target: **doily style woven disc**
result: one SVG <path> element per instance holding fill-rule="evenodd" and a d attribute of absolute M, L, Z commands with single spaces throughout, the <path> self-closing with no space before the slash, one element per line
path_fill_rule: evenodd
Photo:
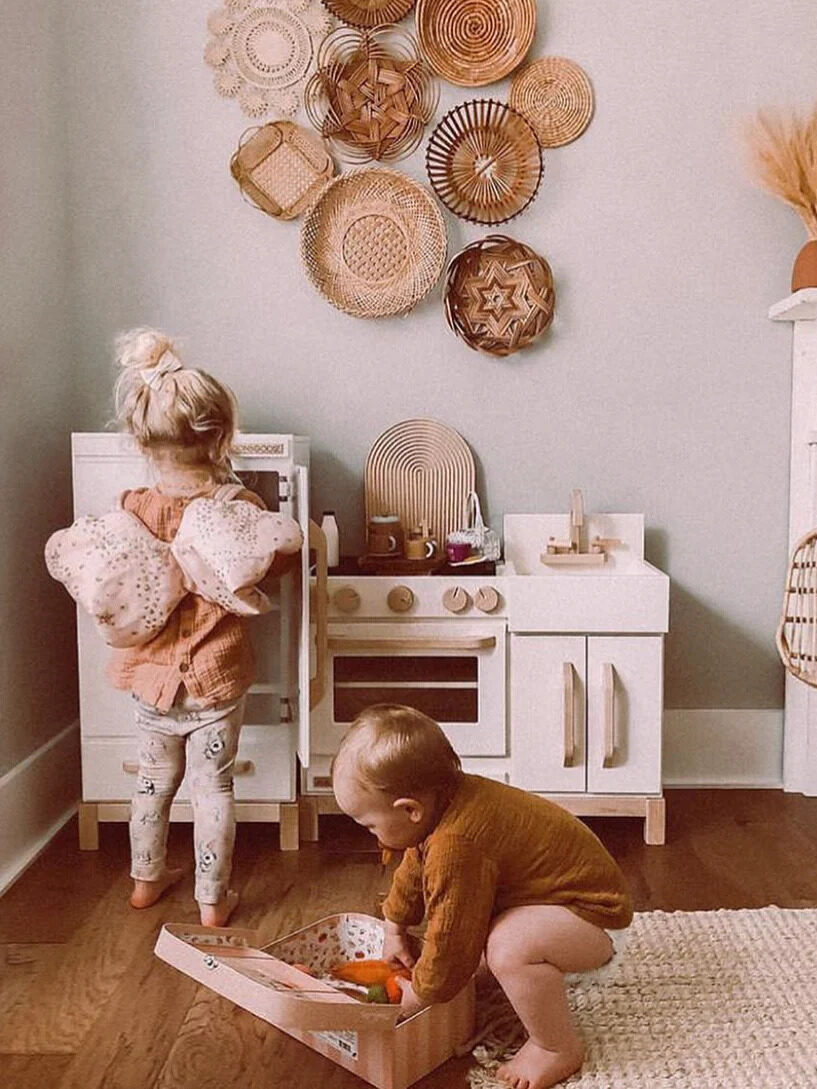
<path fill-rule="evenodd" d="M 585 130 L 592 116 L 594 103 L 592 86 L 587 75 L 579 65 L 569 59 L 560 57 L 543 57 L 525 66 L 512 79 L 509 99 L 510 105 L 525 117 L 533 128 L 542 147 L 557 147 L 573 141 Z"/>
<path fill-rule="evenodd" d="M 536 27 L 536 0 L 419 0 L 416 12 L 417 32 L 424 55 L 437 73 L 454 84 L 462 86 L 480 86 L 500 80 L 520 64 L 531 45 Z"/>

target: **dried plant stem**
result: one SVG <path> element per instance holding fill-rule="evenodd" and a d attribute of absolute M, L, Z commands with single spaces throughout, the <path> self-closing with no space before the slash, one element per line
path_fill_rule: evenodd
<path fill-rule="evenodd" d="M 760 111 L 747 131 L 747 137 L 754 167 L 759 183 L 770 192 L 791 206 L 802 219 L 811 238 L 817 238 L 817 104 L 810 115 L 802 119 L 794 110 L 787 116 L 778 112 Z"/>

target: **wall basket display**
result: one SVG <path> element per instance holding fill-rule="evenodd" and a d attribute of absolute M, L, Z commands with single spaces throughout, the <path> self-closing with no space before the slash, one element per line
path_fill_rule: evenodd
<path fill-rule="evenodd" d="M 218 93 L 225 97 L 236 97 L 245 115 L 261 119 L 271 110 L 290 116 L 296 113 L 300 105 L 300 93 L 313 67 L 318 43 L 333 27 L 333 21 L 319 0 L 232 0 L 209 16 L 207 24 L 211 36 L 205 49 L 205 62 L 215 69 L 214 83 Z"/>
<path fill-rule="evenodd" d="M 422 299 L 440 277 L 445 261 L 447 241 L 444 219 L 432 195 L 423 186 L 396 170 L 369 167 L 350 171 L 331 182 L 304 217 L 301 236 L 301 255 L 309 279 L 321 294 L 338 309 L 358 317 L 378 317 L 406 312 Z"/>
<path fill-rule="evenodd" d="M 424 55 L 437 73 L 454 84 L 469 87 L 480 86 L 501 80 L 520 64 L 531 45 L 536 27 L 536 0 L 419 0 L 416 12 L 417 32 Z"/>
<path fill-rule="evenodd" d="M 426 167 L 431 184 L 440 200 L 455 214 L 464 219 L 487 225 L 502 223 L 517 215 L 532 201 L 538 190 L 542 173 L 541 150 L 535 134 L 529 123 L 513 109 L 495 100 L 476 100 L 463 103 L 447 113 L 430 137 L 426 153 Z"/>
<path fill-rule="evenodd" d="M 399 22 L 414 6 L 415 0 L 322 0 L 325 6 L 331 14 L 349 25 L 363 29 L 369 29 L 386 24 Z"/>
<path fill-rule="evenodd" d="M 468 495 L 474 491 L 476 474 L 473 456 L 468 444 L 453 428 L 431 419 L 409 419 L 393 425 L 380 435 L 370 449 L 364 471 L 365 515 L 367 523 L 372 516 L 387 512 L 397 514 L 404 526 L 412 526 L 426 522 L 441 543 L 452 531 L 460 528 Z"/>
<path fill-rule="evenodd" d="M 317 135 L 289 121 L 281 120 L 248 130 L 243 134 L 230 163 L 231 173 L 247 199 L 259 209 L 276 218 L 289 219 L 297 217 L 317 196 L 334 174 L 334 163 L 322 141 Z"/>
<path fill-rule="evenodd" d="M 534 130 L 542 147 L 556 147 L 569 143 L 581 135 L 591 120 L 594 105 L 592 85 L 587 75 L 579 65 L 566 58 L 549 56 L 540 58 L 526 65 L 513 75 L 509 97 L 509 104 L 526 118 Z"/>
<path fill-rule="evenodd" d="M 312 123 L 339 156 L 354 162 L 392 161 L 406 157 L 419 145 L 426 124 L 435 113 L 439 93 L 438 84 L 431 70 L 420 57 L 416 40 L 410 33 L 395 25 L 366 31 L 343 26 L 331 34 L 321 44 L 316 70 L 307 83 L 304 94 L 305 108 Z"/>
<path fill-rule="evenodd" d="M 446 276 L 444 303 L 448 324 L 471 348 L 496 356 L 506 356 L 527 346 L 543 334 L 552 322 L 555 308 L 555 296 L 552 273 L 547 261 L 526 245 L 507 236 L 497 234 L 488 236 L 467 246 L 450 261 Z"/>

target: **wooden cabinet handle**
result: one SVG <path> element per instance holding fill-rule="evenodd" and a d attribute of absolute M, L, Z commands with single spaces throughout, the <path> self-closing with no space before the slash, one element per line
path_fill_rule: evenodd
<path fill-rule="evenodd" d="M 602 688 L 604 732 L 604 749 L 603 768 L 609 768 L 613 766 L 617 750 L 616 722 L 615 713 L 615 678 L 613 666 L 610 662 L 602 664 Z"/>
<path fill-rule="evenodd" d="M 410 636 L 390 638 L 358 638 L 338 636 L 330 638 L 328 644 L 330 649 L 336 652 L 404 651 L 421 650 L 437 650 L 441 651 L 456 650 L 464 651 L 490 649 L 496 647 L 496 636 L 436 637 Z"/>
<path fill-rule="evenodd" d="M 309 520 L 309 547 L 315 550 L 316 556 L 315 612 L 316 628 L 316 675 L 310 681 L 309 707 L 313 710 L 325 695 L 328 651 L 328 583 L 327 544 L 325 534 L 314 521 Z"/>
<path fill-rule="evenodd" d="M 234 776 L 244 775 L 252 773 L 256 768 L 252 760 L 236 760 L 234 764 L 233 771 Z M 125 773 L 134 775 L 138 773 L 138 766 L 137 762 L 131 761 L 122 761 L 122 769 Z"/>
<path fill-rule="evenodd" d="M 563 665 L 563 715 L 564 737 L 564 752 L 563 767 L 572 767 L 575 759 L 575 676 L 572 663 L 566 661 Z"/>

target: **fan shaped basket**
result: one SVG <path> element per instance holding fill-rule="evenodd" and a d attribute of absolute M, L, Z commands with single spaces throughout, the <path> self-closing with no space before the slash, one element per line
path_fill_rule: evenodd
<path fill-rule="evenodd" d="M 418 146 L 426 125 L 436 110 L 439 93 L 438 85 L 431 70 L 420 57 L 416 40 L 409 32 L 393 25 L 366 31 L 343 26 L 331 34 L 321 44 L 316 70 L 306 85 L 304 99 L 306 111 L 312 123 L 338 155 L 352 162 L 392 161 L 406 157 Z"/>
<path fill-rule="evenodd" d="M 592 86 L 588 77 L 580 66 L 565 57 L 542 57 L 523 67 L 513 76 L 509 98 L 510 105 L 525 117 L 534 130 L 542 147 L 554 147 L 566 144 L 577 138 L 585 130 L 592 116 L 594 103 Z"/>
<path fill-rule="evenodd" d="M 521 115 L 496 100 L 474 100 L 463 103 L 448 112 L 431 135 L 426 152 L 426 167 L 431 184 L 440 200 L 455 214 L 464 219 L 487 225 L 499 224 L 516 216 L 534 199 L 540 184 L 542 173 L 541 150 L 534 131 Z"/>
<path fill-rule="evenodd" d="M 450 327 L 472 348 L 494 356 L 504 357 L 526 347 L 543 334 L 552 322 L 555 309 L 555 296 L 552 273 L 548 263 L 527 245 L 503 235 L 490 235 L 467 246 L 453 258 L 447 270 L 444 300 L 446 316 Z"/>
<path fill-rule="evenodd" d="M 396 513 L 405 527 L 427 522 L 437 540 L 442 543 L 451 532 L 460 528 L 468 495 L 474 491 L 476 471 L 472 452 L 463 438 L 450 427 L 431 419 L 409 419 L 393 425 L 380 435 L 371 448 L 367 458 L 364 475 L 366 520 L 377 514 Z"/>
<path fill-rule="evenodd" d="M 368 29 L 386 24 L 398 23 L 414 6 L 415 0 L 323 0 L 324 5 L 330 13 L 346 24 L 363 29 Z"/>
<path fill-rule="evenodd" d="M 817 531 L 811 531 L 799 540 L 795 546 L 787 571 L 783 607 L 777 631 L 777 647 L 784 666 L 794 677 L 813 687 L 817 687 Z"/>
<path fill-rule="evenodd" d="M 436 72 L 451 83 L 468 87 L 481 86 L 501 80 L 522 62 L 532 42 L 536 25 L 536 0 L 419 0 L 416 12 L 416 26 L 423 53 Z"/>
<path fill-rule="evenodd" d="M 230 162 L 231 173 L 247 199 L 259 209 L 276 218 L 289 219 L 297 217 L 317 196 L 334 173 L 334 162 L 317 134 L 288 121 L 277 121 L 245 131 Z"/>
<path fill-rule="evenodd" d="M 330 183 L 304 217 L 301 236 L 301 255 L 309 279 L 321 294 L 338 309 L 358 317 L 376 317 L 401 313 L 410 310 L 437 282 L 444 266 L 447 246 L 445 223 L 433 196 L 424 187 L 398 171 L 370 167 L 347 172 Z"/>

